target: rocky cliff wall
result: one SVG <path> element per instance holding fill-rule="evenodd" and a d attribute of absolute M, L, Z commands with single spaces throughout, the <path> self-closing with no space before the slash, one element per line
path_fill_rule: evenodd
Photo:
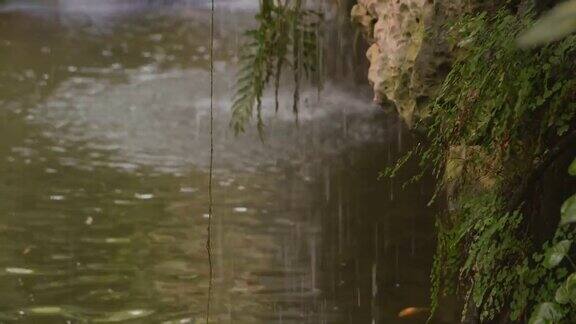
<path fill-rule="evenodd" d="M 368 79 L 373 87 L 375 101 L 382 104 L 392 102 L 401 116 L 410 127 L 416 115 L 425 115 L 424 107 L 429 98 L 433 96 L 436 89 L 448 69 L 451 58 L 451 49 L 445 39 L 444 23 L 449 17 L 463 13 L 468 7 L 465 0 L 359 0 L 352 10 L 352 20 L 360 25 L 365 36 L 371 45 L 366 54 L 370 62 Z"/>

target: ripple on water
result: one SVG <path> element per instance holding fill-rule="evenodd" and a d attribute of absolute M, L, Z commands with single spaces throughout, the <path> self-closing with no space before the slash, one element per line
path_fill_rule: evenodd
<path fill-rule="evenodd" d="M 57 317 L 72 319 L 84 322 L 97 323 L 114 323 L 137 320 L 149 317 L 156 312 L 150 309 L 131 309 L 108 312 L 100 312 L 86 308 L 71 306 L 59 306 L 43 305 L 24 308 L 12 313 L 0 313 L 0 319 L 15 320 L 28 320 L 33 321 L 38 318 Z"/>
<path fill-rule="evenodd" d="M 35 271 L 31 269 L 23 268 L 9 267 L 5 269 L 6 274 L 25 275 L 30 275 L 35 274 Z"/>

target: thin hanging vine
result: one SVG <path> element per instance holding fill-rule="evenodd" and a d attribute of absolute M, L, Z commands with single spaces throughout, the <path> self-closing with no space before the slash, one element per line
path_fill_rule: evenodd
<path fill-rule="evenodd" d="M 211 0 L 210 17 L 210 43 L 209 47 L 210 63 L 210 109 L 209 116 L 210 120 L 209 124 L 210 132 L 210 147 L 209 174 L 208 193 L 209 197 L 208 218 L 206 248 L 208 256 L 209 268 L 209 280 L 206 310 L 206 323 L 209 323 L 210 319 L 210 312 L 213 277 L 213 269 L 211 245 L 211 227 L 213 212 L 213 193 L 212 189 L 213 181 L 214 144 L 214 117 L 213 113 L 214 105 L 214 28 L 214 18 L 215 8 L 214 4 L 215 0 Z"/>

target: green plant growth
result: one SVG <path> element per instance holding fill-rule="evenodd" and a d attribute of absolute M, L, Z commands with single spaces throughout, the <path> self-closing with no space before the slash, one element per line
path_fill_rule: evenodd
<path fill-rule="evenodd" d="M 522 157 L 524 161 L 538 161 L 545 152 L 547 140 L 551 137 L 564 135 L 568 131 L 570 122 L 576 115 L 576 104 L 573 99 L 576 83 L 573 77 L 576 63 L 571 59 L 576 51 L 576 39 L 573 35 L 561 41 L 544 47 L 535 52 L 524 51 L 518 48 L 515 41 L 519 33 L 531 24 L 531 14 L 520 18 L 502 11 L 490 18 L 486 13 L 464 17 L 451 27 L 452 41 L 458 55 L 434 102 L 430 105 L 428 117 L 417 122 L 416 128 L 423 129 L 430 141 L 429 147 L 419 145 L 394 166 L 386 169 L 382 175 L 393 177 L 398 170 L 409 158 L 419 157 L 422 171 L 414 180 L 429 170 L 440 180 L 439 190 L 445 187 L 445 182 L 442 178 L 449 149 L 455 147 L 465 147 L 474 148 L 466 159 L 467 169 L 481 169 L 487 177 L 498 178 L 506 171 L 502 168 L 507 166 L 519 176 L 526 174 L 534 165 L 524 163 L 520 165 L 506 165 L 511 156 Z M 479 179 L 467 179 L 474 184 Z"/>
<path fill-rule="evenodd" d="M 518 280 L 516 262 L 525 258 L 525 249 L 528 242 L 520 235 L 519 228 L 522 218 L 519 212 L 501 214 L 502 202 L 498 195 L 492 192 L 480 196 L 463 198 L 457 212 L 451 215 L 451 225 L 445 226 L 441 232 L 441 237 L 432 274 L 433 290 L 433 309 L 437 308 L 438 296 L 454 294 L 461 289 L 465 290 L 466 303 L 473 303 L 481 308 L 481 319 L 491 319 L 499 312 L 509 296 L 513 293 L 515 286 L 514 282 Z M 462 286 L 455 285 L 458 281 Z"/>
<path fill-rule="evenodd" d="M 564 320 L 572 322 L 576 320 L 576 315 L 574 311 L 576 308 L 576 265 L 569 255 L 576 235 L 573 225 L 576 221 L 576 193 L 564 202 L 561 208 L 561 220 L 556 233 L 556 243 L 544 247 L 543 260 L 540 264 L 546 269 L 543 273 L 557 272 L 556 280 L 549 280 L 544 282 L 550 292 L 542 302 L 535 307 L 529 321 L 530 324 L 542 323 L 557 323 Z M 574 171 L 576 167 L 576 159 L 570 164 L 569 174 L 575 176 Z M 565 259 L 568 261 L 569 267 L 559 267 Z M 570 275 L 566 276 L 569 271 L 573 272 Z M 538 270 L 530 269 L 532 272 Z M 525 302 L 526 297 L 522 296 Z M 560 242 L 557 238 L 561 238 Z"/>
<path fill-rule="evenodd" d="M 261 135 L 263 131 L 262 106 L 262 98 L 266 87 L 271 81 L 274 85 L 277 111 L 279 106 L 278 93 L 283 72 L 286 67 L 290 68 L 294 78 L 294 97 L 293 110 L 297 117 L 301 78 L 306 77 L 316 82 L 320 82 L 318 71 L 320 55 L 318 43 L 319 33 L 319 26 L 323 16 L 317 12 L 303 8 L 302 0 L 284 1 L 262 0 L 260 4 L 260 12 L 255 16 L 258 24 L 257 28 L 247 31 L 245 35 L 247 39 L 241 51 L 240 66 L 236 83 L 236 92 L 232 106 L 232 118 L 231 125 L 236 133 L 243 132 L 247 123 L 256 114 L 258 131 Z"/>
<path fill-rule="evenodd" d="M 534 168 L 534 164 L 506 165 L 516 158 L 523 157 L 525 161 L 537 161 L 543 159 L 550 138 L 565 135 L 569 129 L 569 124 L 576 115 L 576 104 L 572 97 L 576 87 L 574 76 L 576 64 L 572 58 L 576 52 L 576 38 L 572 36 L 560 42 L 543 47 L 536 52 L 523 51 L 517 48 L 514 41 L 520 31 L 530 24 L 531 16 L 519 18 L 503 11 L 492 17 L 483 14 L 463 19 L 452 27 L 455 45 L 460 47 L 460 53 L 442 86 L 438 96 L 430 108 L 430 117 L 420 123 L 425 129 L 432 143 L 426 150 L 419 146 L 422 168 L 431 170 L 440 178 L 444 170 L 446 155 L 451 146 L 474 147 L 477 154 L 471 156 L 468 162 L 469 167 L 480 167 L 496 178 L 509 171 L 521 177 Z"/>
<path fill-rule="evenodd" d="M 450 224 L 440 223 L 440 236 L 438 240 L 438 248 L 432 273 L 432 309 L 437 309 L 439 296 L 455 294 L 461 289 L 465 291 L 466 303 L 473 303 L 480 311 L 480 320 L 491 320 L 508 307 L 510 320 L 525 322 L 530 309 L 533 309 L 528 323 L 571 323 L 575 320 L 576 298 L 576 266 L 570 256 L 576 234 L 573 224 L 576 223 L 576 194 L 564 202 L 561 211 L 561 221 L 553 239 L 545 244 L 540 251 L 530 254 L 532 248 L 529 238 L 520 226 L 524 216 L 518 212 L 503 214 L 503 203 L 497 192 L 490 192 L 482 195 L 462 197 L 458 212 L 451 214 Z M 570 167 L 576 166 L 576 160 Z"/>
<path fill-rule="evenodd" d="M 576 217 L 576 197 L 570 198 L 562 208 L 562 223 L 553 239 L 540 250 L 534 243 L 528 230 L 529 217 L 522 211 L 529 193 L 552 162 L 574 142 L 576 131 L 572 128 L 576 117 L 576 105 L 574 101 L 576 62 L 576 39 L 573 35 L 530 52 L 518 48 L 516 41 L 519 34 L 533 24 L 533 14 L 518 16 L 503 10 L 493 14 L 484 13 L 464 17 L 450 27 L 451 40 L 456 53 L 455 61 L 435 100 L 428 108 L 428 116 L 417 122 L 417 127 L 426 133 L 430 145 L 418 145 L 394 166 L 387 169 L 382 175 L 393 176 L 408 159 L 418 158 L 422 171 L 415 179 L 430 171 L 438 180 L 437 193 L 445 189 L 450 190 L 455 208 L 449 215 L 439 217 L 437 224 L 439 229 L 438 246 L 432 273 L 432 309 L 437 308 L 439 297 L 449 294 L 463 294 L 467 305 L 473 304 L 478 311 L 481 321 L 487 321 L 506 315 L 515 321 L 526 322 L 530 316 L 532 323 L 568 323 L 575 321 L 574 303 L 558 303 L 554 296 L 559 294 L 561 302 L 571 300 L 573 279 L 568 275 L 575 270 L 566 257 L 573 251 L 575 231 L 572 223 Z M 573 163 L 569 172 L 575 175 L 576 167 Z"/>

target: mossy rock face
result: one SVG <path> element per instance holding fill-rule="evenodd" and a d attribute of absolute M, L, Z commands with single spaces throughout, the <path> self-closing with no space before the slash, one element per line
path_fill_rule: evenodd
<path fill-rule="evenodd" d="M 486 165 L 489 161 L 493 163 L 496 161 L 490 161 L 491 157 L 487 153 L 482 147 L 478 146 L 453 145 L 448 150 L 447 155 L 444 176 L 447 198 L 450 210 L 456 209 L 456 202 L 463 191 L 465 191 L 469 194 L 473 193 L 478 194 L 488 192 L 495 189 L 497 177 Z"/>
<path fill-rule="evenodd" d="M 387 0 L 359 0 L 352 10 L 352 20 L 361 26 L 362 31 L 371 45 L 367 53 L 370 65 L 368 78 L 374 90 L 374 100 L 379 103 L 392 102 L 406 123 L 411 127 L 416 116 L 424 115 L 426 99 L 434 96 L 435 90 L 443 78 L 445 71 L 451 60 L 451 50 L 446 41 L 442 26 L 447 19 L 465 12 L 468 7 L 465 0 L 438 1 L 418 0 L 403 1 Z"/>

